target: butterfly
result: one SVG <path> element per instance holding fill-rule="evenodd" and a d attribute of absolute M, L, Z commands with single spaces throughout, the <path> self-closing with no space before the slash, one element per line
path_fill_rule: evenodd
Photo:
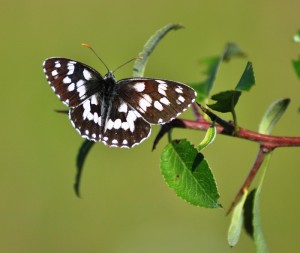
<path fill-rule="evenodd" d="M 104 77 L 93 68 L 83 63 L 73 60 L 65 58 L 47 58 L 43 64 L 43 69 L 49 84 L 53 90 L 62 102 L 69 107 L 69 118 L 72 124 L 82 137 L 95 142 L 101 142 L 111 147 L 121 147 L 130 148 L 136 146 L 149 137 L 152 124 L 163 124 L 168 122 L 175 118 L 184 111 L 195 101 L 196 93 L 192 88 L 184 84 L 178 82 L 167 80 L 151 78 L 127 78 L 116 81 L 113 71 L 109 71 Z"/>

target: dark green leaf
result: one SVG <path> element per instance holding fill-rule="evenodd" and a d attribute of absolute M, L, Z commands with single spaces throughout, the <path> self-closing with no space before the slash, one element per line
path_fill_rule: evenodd
<path fill-rule="evenodd" d="M 244 91 L 249 91 L 254 84 L 255 84 L 255 79 L 252 64 L 251 62 L 247 62 L 247 64 L 239 82 L 238 83 L 235 89 L 235 90 Z"/>
<path fill-rule="evenodd" d="M 216 103 L 207 106 L 216 111 L 224 113 L 229 112 L 233 112 L 236 105 L 238 101 L 241 94 L 241 92 L 239 91 L 234 90 L 231 90 L 222 92 L 216 94 L 211 97 L 212 100 L 216 101 Z"/>
<path fill-rule="evenodd" d="M 271 104 L 265 113 L 260 123 L 258 132 L 264 134 L 270 134 L 272 130 L 283 114 L 287 108 L 290 102 L 290 99 L 280 99 Z"/>
<path fill-rule="evenodd" d="M 222 207 L 218 203 L 219 195 L 215 180 L 207 162 L 201 153 L 198 153 L 194 146 L 184 139 L 180 141 L 173 141 L 166 146 L 162 152 L 160 165 L 162 174 L 166 182 L 170 188 L 174 189 L 177 195 L 193 205 L 211 208 L 217 208 Z"/>
<path fill-rule="evenodd" d="M 85 140 L 82 144 L 79 150 L 77 157 L 77 161 L 76 165 L 77 169 L 77 173 L 75 178 L 74 189 L 77 196 L 80 197 L 80 183 L 83 166 L 86 158 L 90 150 L 95 143 L 96 142 L 88 141 L 90 140 Z"/>
<path fill-rule="evenodd" d="M 295 71 L 297 75 L 298 79 L 300 79 L 300 58 L 299 56 L 297 60 L 293 60 L 292 63 Z"/>
<path fill-rule="evenodd" d="M 236 245 L 239 239 L 243 223 L 243 207 L 247 197 L 248 192 L 246 191 L 244 191 L 243 195 L 240 201 L 239 202 L 235 207 L 233 211 L 227 237 L 228 244 L 232 247 Z"/>
<path fill-rule="evenodd" d="M 253 232 L 254 230 L 252 220 L 253 222 L 253 208 L 254 198 L 256 190 L 257 189 L 253 189 L 248 195 L 244 206 L 244 227 L 248 235 L 253 238 Z"/>
<path fill-rule="evenodd" d="M 137 59 L 134 64 L 133 71 L 133 77 L 143 77 L 144 75 L 145 68 L 149 57 L 162 38 L 170 31 L 179 29 L 184 27 L 178 24 L 169 24 L 164 27 L 156 32 L 146 43 L 144 46 L 143 50 L 139 53 L 139 56 L 143 57 L 143 59 Z"/>

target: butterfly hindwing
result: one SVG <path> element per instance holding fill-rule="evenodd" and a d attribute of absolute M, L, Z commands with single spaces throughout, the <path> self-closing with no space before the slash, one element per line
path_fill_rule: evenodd
<path fill-rule="evenodd" d="M 122 99 L 117 96 L 113 97 L 110 102 L 95 95 L 84 101 L 84 103 L 74 108 L 71 108 L 69 115 L 73 125 L 76 129 L 83 137 L 93 141 L 100 141 L 109 146 L 122 147 L 131 147 L 140 143 L 148 137 L 151 131 L 151 125 L 143 119 L 140 114 L 128 106 Z"/>

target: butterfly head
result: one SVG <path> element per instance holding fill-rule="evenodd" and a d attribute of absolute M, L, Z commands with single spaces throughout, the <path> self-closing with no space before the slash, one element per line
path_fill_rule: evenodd
<path fill-rule="evenodd" d="M 108 73 L 104 76 L 104 80 L 108 81 L 112 81 L 116 82 L 114 72 L 112 71 L 108 71 Z"/>

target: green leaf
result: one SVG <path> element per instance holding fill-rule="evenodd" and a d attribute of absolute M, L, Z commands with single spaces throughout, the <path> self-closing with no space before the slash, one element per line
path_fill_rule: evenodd
<path fill-rule="evenodd" d="M 177 195 L 189 203 L 193 205 L 210 208 L 218 208 L 222 206 L 218 203 L 219 195 L 214 177 L 207 162 L 201 153 L 198 153 L 192 144 L 185 140 L 181 140 L 179 141 L 173 141 L 166 146 L 162 152 L 160 164 L 162 174 L 166 182 L 170 188 L 174 189 Z"/>
<path fill-rule="evenodd" d="M 222 61 L 222 56 L 220 57 L 212 56 L 214 57 L 210 57 L 203 59 L 200 63 L 200 64 L 205 65 L 206 68 L 203 73 L 207 75 L 207 79 L 203 82 L 201 84 L 202 87 L 201 88 L 204 94 L 206 99 L 209 95 L 213 86 L 215 79 L 219 69 L 220 64 Z M 198 102 L 204 101 L 199 99 Z"/>
<path fill-rule="evenodd" d="M 241 92 L 239 91 L 234 90 L 230 90 L 228 91 L 221 92 L 216 94 L 211 97 L 212 100 L 217 101 L 215 104 L 211 104 L 207 106 L 210 107 L 210 108 L 216 111 L 224 113 L 229 112 L 233 112 L 236 105 L 238 101 L 241 94 Z"/>
<path fill-rule="evenodd" d="M 231 247 L 235 246 L 237 243 L 239 239 L 243 223 L 243 207 L 247 197 L 248 193 L 247 191 L 244 191 L 243 195 L 241 199 L 237 205 L 235 207 L 231 218 L 231 222 L 229 228 L 227 237 L 228 243 Z"/>
<path fill-rule="evenodd" d="M 170 31 L 173 30 L 177 30 L 181 28 L 183 28 L 183 26 L 178 24 L 169 24 L 164 27 L 156 32 L 153 36 L 151 36 L 144 46 L 143 50 L 139 53 L 139 56 L 143 57 L 143 59 L 137 59 L 134 64 L 133 71 L 133 77 L 143 77 L 144 75 L 145 68 L 149 57 L 162 38 Z"/>
<path fill-rule="evenodd" d="M 296 31 L 298 32 L 293 36 L 293 41 L 297 43 L 300 43 L 300 30 Z"/>
<path fill-rule="evenodd" d="M 238 45 L 232 42 L 231 42 L 226 45 L 226 46 L 222 57 L 224 61 L 228 61 L 232 59 L 234 57 L 246 57 L 246 53 L 241 50 Z"/>
<path fill-rule="evenodd" d="M 293 66 L 299 80 L 300 78 L 300 57 L 299 55 L 298 59 L 292 61 Z"/>
<path fill-rule="evenodd" d="M 281 99 L 274 102 L 269 106 L 264 115 L 259 125 L 259 129 L 258 132 L 264 134 L 270 134 L 272 130 L 276 124 L 282 116 L 286 110 L 290 102 L 290 99 L 286 98 L 288 99 Z"/>
<path fill-rule="evenodd" d="M 197 149 L 198 153 L 199 152 L 203 149 L 209 145 L 215 140 L 217 132 L 215 125 L 215 124 L 213 121 L 211 125 L 206 132 L 206 134 L 204 138 L 198 146 Z"/>
<path fill-rule="evenodd" d="M 80 183 L 83 167 L 85 160 L 90 150 L 95 143 L 96 142 L 88 141 L 90 140 L 85 140 L 82 144 L 79 150 L 77 157 L 76 168 L 77 166 L 77 173 L 75 178 L 74 189 L 77 196 L 80 197 Z"/>
<path fill-rule="evenodd" d="M 200 61 L 200 64 L 205 66 L 207 68 L 204 70 L 204 74 L 208 76 L 207 77 L 204 81 L 199 84 L 199 88 L 198 86 L 194 86 L 195 90 L 201 94 L 200 96 L 197 96 L 197 102 L 201 103 L 202 102 L 208 97 L 213 87 L 220 65 L 223 61 L 228 61 L 234 57 L 244 57 L 245 53 L 234 43 L 228 43 L 225 47 L 224 51 L 223 52 L 220 56 L 214 56 L 206 58 Z"/>
<path fill-rule="evenodd" d="M 269 252 L 269 251 L 266 244 L 263 233 L 262 228 L 259 205 L 260 201 L 260 196 L 262 187 L 266 172 L 269 166 L 271 155 L 271 153 L 268 153 L 262 167 L 263 171 L 262 177 L 261 177 L 259 185 L 257 189 L 253 191 L 253 193 L 248 195 L 249 197 L 246 202 L 247 203 L 244 207 L 244 214 L 245 224 L 247 224 L 247 229 L 245 230 L 249 233 L 250 231 L 250 236 L 253 237 L 256 247 L 256 252 L 259 253 L 265 253 Z M 251 215 L 248 214 L 251 213 Z"/>
<path fill-rule="evenodd" d="M 247 62 L 247 64 L 243 73 L 240 80 L 239 81 L 235 89 L 235 90 L 244 91 L 249 91 L 254 84 L 255 84 L 255 79 L 252 64 L 251 62 Z"/>

